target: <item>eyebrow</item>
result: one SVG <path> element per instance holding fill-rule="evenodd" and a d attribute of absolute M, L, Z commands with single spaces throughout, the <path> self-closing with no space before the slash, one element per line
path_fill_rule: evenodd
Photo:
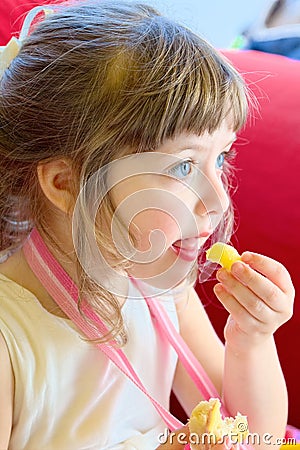
<path fill-rule="evenodd" d="M 172 153 L 177 154 L 179 154 L 185 151 L 191 150 L 195 150 L 200 151 L 204 148 L 203 147 L 196 145 L 197 146 L 192 145 L 191 147 L 188 146 L 184 148 L 176 150 Z M 228 142 L 221 150 L 225 149 L 226 148 L 230 145 L 231 145 L 238 139 L 236 135 L 234 135 L 233 139 Z"/>

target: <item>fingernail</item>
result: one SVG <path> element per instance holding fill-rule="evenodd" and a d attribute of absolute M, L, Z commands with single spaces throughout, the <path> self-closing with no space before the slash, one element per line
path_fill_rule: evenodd
<path fill-rule="evenodd" d="M 224 289 L 221 284 L 216 284 L 213 289 L 215 293 L 216 295 L 217 293 L 217 295 L 222 293 Z"/>
<path fill-rule="evenodd" d="M 252 256 L 251 252 L 247 252 L 247 251 L 243 253 L 242 256 L 242 260 L 245 262 L 250 262 L 252 258 Z"/>
<path fill-rule="evenodd" d="M 244 264 L 240 262 L 236 262 L 232 265 L 231 272 L 235 275 L 242 275 L 244 273 L 245 269 Z"/>
<path fill-rule="evenodd" d="M 221 281 L 225 281 L 227 279 L 228 275 L 227 271 L 225 269 L 221 269 L 217 272 L 217 276 L 216 274 L 218 280 Z"/>

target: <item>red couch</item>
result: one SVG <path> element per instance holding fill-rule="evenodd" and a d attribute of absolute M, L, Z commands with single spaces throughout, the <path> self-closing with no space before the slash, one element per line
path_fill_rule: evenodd
<path fill-rule="evenodd" d="M 285 265 L 291 274 L 296 290 L 296 298 L 293 318 L 276 332 L 275 338 L 289 393 L 289 423 L 300 428 L 300 383 L 298 379 L 298 364 L 300 332 L 300 307 L 299 303 L 300 279 L 300 239 L 299 235 L 300 227 L 300 61 L 295 61 L 281 56 L 252 51 L 229 51 L 224 53 L 244 76 L 257 97 L 260 106 L 255 118 L 249 119 L 246 128 L 240 133 L 241 139 L 237 146 L 238 154 L 236 162 L 238 184 L 239 188 L 233 198 L 236 207 L 237 229 L 232 241 L 240 252 L 248 249 L 272 257 Z M 207 311 L 218 333 L 222 337 L 227 314 L 218 302 L 212 291 L 215 280 L 195 286 L 200 297 L 207 306 Z"/>
<path fill-rule="evenodd" d="M 19 37 L 18 36 L 20 30 L 25 16 L 28 11 L 33 7 L 42 5 L 51 2 L 51 0 L 0 0 L 0 46 L 6 45 L 12 35 Z"/>

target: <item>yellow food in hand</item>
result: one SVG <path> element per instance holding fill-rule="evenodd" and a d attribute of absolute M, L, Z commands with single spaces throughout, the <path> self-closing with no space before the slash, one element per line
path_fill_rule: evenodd
<path fill-rule="evenodd" d="M 231 270 L 231 267 L 234 262 L 241 260 L 241 258 L 239 254 L 235 248 L 225 243 L 217 242 L 210 249 L 206 251 L 206 255 L 207 259 L 213 262 L 219 263 L 223 267 L 229 271 Z"/>
<path fill-rule="evenodd" d="M 248 434 L 248 426 L 247 417 L 238 413 L 236 418 L 226 417 L 223 421 L 220 410 L 221 404 L 219 399 L 212 398 L 208 401 L 202 401 L 193 410 L 188 423 L 190 433 L 199 436 L 199 444 L 195 445 L 191 445 L 191 449 L 198 449 L 204 446 L 207 450 L 207 445 L 213 445 L 222 440 L 223 437 L 228 436 L 233 443 L 239 443 L 243 441 Z M 201 435 L 204 438 L 201 440 Z"/>

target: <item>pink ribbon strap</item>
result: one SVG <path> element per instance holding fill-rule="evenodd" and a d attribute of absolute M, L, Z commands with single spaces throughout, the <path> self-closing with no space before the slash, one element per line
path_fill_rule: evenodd
<path fill-rule="evenodd" d="M 86 336 L 92 339 L 97 339 L 103 334 L 107 332 L 107 329 L 86 303 L 84 312 L 88 314 L 90 318 L 96 321 L 100 334 L 82 317 L 77 307 L 78 289 L 76 285 L 51 254 L 36 229 L 34 229 L 31 234 L 30 238 L 26 241 L 23 247 L 24 254 L 28 263 L 32 270 L 51 296 L 62 310 L 77 326 Z M 122 350 L 114 347 L 112 342 L 103 344 L 98 342 L 96 345 L 119 369 L 124 374 L 148 397 L 169 428 L 174 430 L 182 426 L 182 423 L 176 418 L 149 394 Z"/>
<path fill-rule="evenodd" d="M 97 330 L 87 321 L 83 318 L 78 309 L 77 303 L 79 294 L 77 286 L 56 260 L 50 252 L 37 230 L 33 230 L 23 246 L 23 252 L 28 263 L 34 273 L 57 304 L 62 310 L 77 326 L 87 337 L 94 340 L 107 333 L 107 328 L 103 322 L 86 302 L 83 307 L 84 312 L 97 326 Z M 176 351 L 180 360 L 202 395 L 207 400 L 211 397 L 219 398 L 218 393 L 205 371 L 175 328 L 161 302 L 155 300 L 145 295 L 142 291 L 136 279 L 130 278 L 144 297 L 152 316 L 156 318 L 156 326 Z M 183 424 L 151 396 L 146 389 L 122 350 L 115 347 L 114 342 L 108 342 L 95 344 L 116 366 L 126 376 L 146 395 L 171 431 L 181 428 Z M 251 446 L 240 445 L 241 448 L 251 448 Z M 223 414 L 228 415 L 224 407 Z"/>
<path fill-rule="evenodd" d="M 162 303 L 147 296 L 141 289 L 136 279 L 131 278 L 132 281 L 140 291 L 146 301 L 153 316 L 157 319 L 156 326 L 162 334 L 164 334 L 171 345 L 175 350 L 180 360 L 204 399 L 208 400 L 210 397 L 220 398 L 218 392 L 205 371 L 202 365 L 194 355 L 182 337 L 178 332 L 169 317 Z M 228 416 L 228 413 L 222 405 L 222 412 L 224 416 Z"/>

